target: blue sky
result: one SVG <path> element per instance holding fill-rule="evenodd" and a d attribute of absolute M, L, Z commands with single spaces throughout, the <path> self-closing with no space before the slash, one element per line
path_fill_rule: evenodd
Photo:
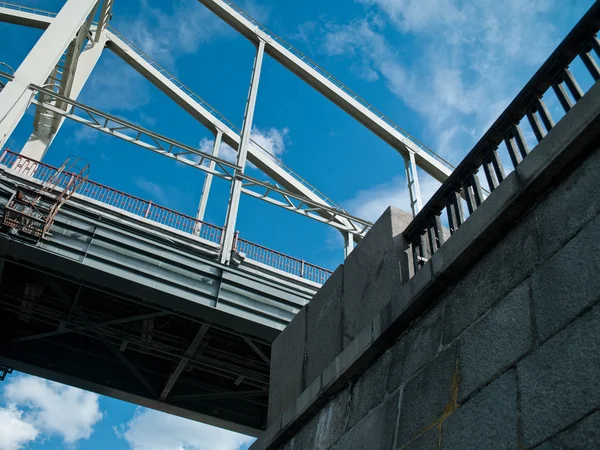
<path fill-rule="evenodd" d="M 445 158 L 457 164 L 591 4 L 593 0 L 477 0 L 330 0 L 326 1 L 240 0 L 239 4 L 259 20 L 300 49 Z M 402 159 L 394 150 L 270 58 L 265 59 L 254 124 L 254 138 L 319 189 L 351 213 L 374 221 L 389 204 L 409 209 Z M 115 0 L 112 26 L 143 49 L 236 124 L 241 126 L 254 51 L 253 46 L 193 0 Z M 203 173 L 139 148 L 67 121 L 44 160 L 59 165 L 70 154 L 79 154 L 91 164 L 91 179 L 194 216 L 203 180 Z M 209 429 L 93 395 L 97 413 L 75 435 L 37 420 L 35 401 L 6 395 L 12 382 L 1 385 L 2 412 L 31 425 L 38 433 L 20 448 L 197 448 L 207 448 L 205 439 L 229 439 L 227 434 L 215 437 Z M 80 97 L 82 102 L 127 119 L 193 146 L 209 149 L 212 137 L 203 127 L 110 52 L 105 52 Z M 342 261 L 342 242 L 340 234 L 324 225 L 243 196 L 237 226 L 244 238 L 332 269 Z M 0 60 L 16 68 L 42 32 L 0 23 L 0 34 L 5 44 L 0 50 Z M 138 429 L 174 419 L 173 427 L 188 441 L 175 440 L 152 447 L 134 440 Z M 216 179 L 205 220 L 220 225 L 224 222 L 229 185 Z M 32 115 L 30 111 L 9 142 L 9 147 L 18 151 L 31 132 Z M 22 0 L 23 4 L 58 12 L 62 0 Z M 436 190 L 437 183 L 421 173 L 421 183 L 425 200 Z M 61 399 L 67 395 L 54 385 L 44 384 Z M 236 440 L 222 445 L 223 450 L 236 449 Z"/>

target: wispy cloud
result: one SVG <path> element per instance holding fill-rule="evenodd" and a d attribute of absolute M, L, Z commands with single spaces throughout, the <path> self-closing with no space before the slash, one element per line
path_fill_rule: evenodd
<path fill-rule="evenodd" d="M 465 154 L 476 138 L 482 134 L 548 54 L 553 50 L 560 38 L 556 21 L 567 20 L 573 13 L 570 8 L 563 17 L 557 17 L 554 10 L 555 0 L 534 0 L 526 2 L 515 0 L 500 2 L 489 0 L 470 2 L 458 0 L 355 0 L 370 7 L 367 16 L 343 24 L 327 22 L 313 36 L 323 53 L 347 60 L 356 76 L 368 81 L 383 80 L 390 91 L 425 119 L 428 133 L 435 136 L 434 148 L 444 155 L 456 161 Z M 393 42 L 410 42 L 410 48 L 393 44 Z"/>
<path fill-rule="evenodd" d="M 410 201 L 410 197 L 405 179 L 399 176 L 394 178 L 389 182 L 376 185 L 366 189 L 359 191 L 351 198 L 343 202 L 344 207 L 353 214 L 364 219 L 375 222 L 389 206 L 394 206 L 407 212 L 411 212 Z M 441 184 L 430 177 L 420 176 L 420 183 L 421 193 L 423 202 L 426 203 L 437 190 Z"/>
<path fill-rule="evenodd" d="M 135 184 L 147 194 L 148 194 L 151 200 L 157 203 L 165 206 L 169 204 L 171 199 L 164 188 L 162 186 L 143 177 L 140 177 L 135 180 Z"/>
<path fill-rule="evenodd" d="M 281 158 L 284 153 L 289 142 L 289 128 L 278 129 L 274 127 L 262 129 L 254 126 L 251 135 L 252 141 L 250 145 L 256 148 L 265 150 L 274 157 Z M 225 143 L 222 143 L 219 149 L 219 157 L 233 163 L 237 163 L 237 151 Z M 199 149 L 203 152 L 211 154 L 215 140 L 204 138 L 199 142 Z M 248 167 L 252 169 L 257 169 L 252 163 L 248 162 Z"/>
<path fill-rule="evenodd" d="M 96 424 L 102 419 L 103 415 L 99 408 L 98 395 L 31 376 L 19 376 L 8 382 L 3 395 L 6 406 L 0 409 L 0 448 L 9 450 L 18 449 L 42 436 L 60 436 L 66 444 L 71 445 L 82 439 L 88 439 L 91 435 Z"/>
<path fill-rule="evenodd" d="M 143 408 L 138 408 L 133 418 L 126 424 L 115 430 L 116 434 L 127 441 L 132 450 L 178 450 L 191 448 L 199 450 L 238 450 L 243 446 L 251 444 L 255 439 L 249 437 L 193 421 Z"/>

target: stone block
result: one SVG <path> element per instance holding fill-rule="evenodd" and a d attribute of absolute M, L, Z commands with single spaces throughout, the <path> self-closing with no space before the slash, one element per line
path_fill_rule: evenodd
<path fill-rule="evenodd" d="M 443 342 L 448 343 L 453 340 L 487 311 L 491 306 L 504 297 L 530 275 L 538 265 L 540 260 L 540 250 L 534 214 L 530 214 L 523 219 L 509 234 L 485 255 L 456 285 L 443 301 L 444 305 L 444 321 Z M 482 249 L 482 253 L 488 250 Z"/>
<path fill-rule="evenodd" d="M 397 449 L 401 450 L 438 450 L 440 443 L 440 434 L 439 427 L 435 426 L 430 428 L 404 446 Z"/>
<path fill-rule="evenodd" d="M 368 325 L 382 307 L 392 299 L 394 293 L 410 276 L 410 259 L 407 253 L 407 245 L 402 234 L 407 225 L 412 221 L 412 215 L 390 206 L 383 214 L 364 238 L 356 247 L 346 260 L 344 270 L 343 309 L 344 345 L 354 338 L 364 327 Z"/>
<path fill-rule="evenodd" d="M 568 327 L 547 341 L 517 365 L 521 408 L 521 418 L 524 446 L 529 448 L 541 443 L 596 409 L 600 408 L 600 317 L 600 306 L 596 306 L 579 318 Z"/>
<path fill-rule="evenodd" d="M 539 203 L 535 212 L 540 235 L 544 259 L 547 259 L 579 232 L 583 227 L 600 213 L 600 148 L 594 152 L 577 168 Z"/>
<path fill-rule="evenodd" d="M 442 429 L 442 449 L 447 450 L 488 449 L 518 449 L 517 421 L 517 393 L 516 370 L 511 370 L 503 375 L 488 386 L 453 413 L 444 423 Z"/>
<path fill-rule="evenodd" d="M 373 410 L 365 417 L 353 428 L 348 431 L 335 445 L 331 447 L 331 450 L 390 450 L 393 444 L 398 410 L 398 394 L 389 397 L 377 408 Z"/>
<path fill-rule="evenodd" d="M 593 220 L 550 259 L 543 264 L 532 276 L 532 288 L 537 328 L 540 341 L 543 341 L 558 331 L 579 314 L 586 308 L 600 300 L 600 215 Z"/>
<path fill-rule="evenodd" d="M 282 420 L 282 428 L 285 429 L 302 415 L 307 414 L 311 414 L 311 411 L 316 411 L 317 406 L 315 404 L 318 399 L 319 399 L 321 391 L 321 376 L 319 375 L 292 403 L 283 413 Z"/>
<path fill-rule="evenodd" d="M 270 378 L 270 389 L 268 415 L 268 423 L 269 425 L 293 403 L 305 388 L 304 375 L 305 338 L 306 330 L 306 313 L 304 307 L 295 317 L 274 342 L 272 346 Z"/>
<path fill-rule="evenodd" d="M 428 312 L 403 336 L 395 343 L 392 349 L 392 357 L 391 368 L 387 386 L 388 392 L 392 392 L 403 384 L 418 370 L 434 358 L 441 346 L 442 318 L 443 305 L 439 304 Z"/>
<path fill-rule="evenodd" d="M 372 329 L 369 327 L 362 330 L 344 349 L 326 368 L 322 374 L 322 380 L 323 390 L 329 390 L 334 384 L 339 385 L 348 381 L 351 376 L 349 372 L 355 373 L 351 369 L 357 362 L 360 357 L 371 347 L 372 341 Z"/>
<path fill-rule="evenodd" d="M 314 449 L 327 449 L 337 441 L 344 433 L 346 429 L 346 424 L 348 417 L 348 412 L 350 396 L 350 389 L 345 389 L 328 403 L 313 420 L 316 422 L 316 434 L 314 444 Z M 307 449 L 313 447 L 306 447 Z"/>
<path fill-rule="evenodd" d="M 321 373 L 342 351 L 342 312 L 343 266 L 339 266 L 327 282 L 317 293 L 307 306 L 307 341 L 306 346 L 307 362 L 306 373 L 307 383 L 311 383 L 313 379 Z"/>
<path fill-rule="evenodd" d="M 476 390 L 488 383 L 495 376 L 503 372 L 520 357 L 532 348 L 533 338 L 530 297 L 530 283 L 528 278 L 476 323 L 464 332 L 460 339 L 460 354 L 461 368 L 459 401 L 463 401 Z"/>
<path fill-rule="evenodd" d="M 597 411 L 567 429 L 534 449 L 538 450 L 566 450 L 595 449 L 600 448 L 600 411 Z"/>
<path fill-rule="evenodd" d="M 439 419 L 447 408 L 453 405 L 456 398 L 458 387 L 458 345 L 454 345 L 439 354 L 434 360 L 429 363 L 408 382 L 403 390 L 402 404 L 398 428 L 398 435 L 397 446 L 401 447 L 431 426 Z"/>
<path fill-rule="evenodd" d="M 352 385 L 351 400 L 347 427 L 351 428 L 374 407 L 381 403 L 386 392 L 386 385 L 390 369 L 391 353 L 388 351 L 375 361 L 372 366 L 361 375 L 356 382 Z"/>

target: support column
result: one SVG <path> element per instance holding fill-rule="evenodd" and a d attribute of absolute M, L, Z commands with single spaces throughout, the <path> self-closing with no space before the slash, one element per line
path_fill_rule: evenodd
<path fill-rule="evenodd" d="M 197 221 L 203 221 L 211 188 L 213 177 L 213 173 L 208 173 L 207 172 L 202 190 L 199 206 L 196 217 Z M 221 130 L 217 130 L 212 151 L 212 156 L 217 157 L 218 156 L 223 134 Z M 196 224 L 194 230 L 194 235 L 200 235 L 201 224 Z M 216 164 L 214 160 L 211 160 L 209 166 L 210 170 L 214 170 Z"/>
<path fill-rule="evenodd" d="M 65 118 L 61 116 L 55 118 L 52 114 L 45 118 L 40 119 L 40 124 L 34 124 L 34 130 L 21 151 L 22 155 L 37 161 L 41 161 L 58 133 L 64 122 Z M 104 30 L 101 34 L 98 42 L 89 41 L 80 56 L 77 62 L 70 91 L 68 95 L 71 99 L 76 100 L 96 65 L 106 45 L 107 39 L 107 34 Z"/>
<path fill-rule="evenodd" d="M 233 178 L 230 195 L 221 252 L 221 262 L 224 264 L 230 261 L 233 247 L 234 237 L 242 185 L 242 180 L 238 175 L 243 174 L 245 167 L 256 101 L 265 47 L 265 42 L 260 40 L 258 44 L 246 107 L 237 158 L 237 165 L 242 168 L 236 171 Z"/>
<path fill-rule="evenodd" d="M 417 167 L 415 160 L 415 156 L 413 152 L 409 150 L 409 158 L 405 158 L 406 177 L 410 198 L 410 203 L 413 216 L 416 216 L 423 206 L 420 187 L 418 178 Z"/>
<path fill-rule="evenodd" d="M 345 246 L 344 247 L 344 259 L 346 259 L 350 254 L 354 248 L 354 243 L 353 234 L 349 233 L 344 233 Z"/>
<path fill-rule="evenodd" d="M 30 84 L 43 85 L 60 59 L 62 55 L 81 27 L 96 4 L 98 0 L 68 0 L 17 70 L 14 79 L 8 83 L 0 93 L 0 148 L 2 148 L 23 116 L 29 104 L 33 94 L 29 89 Z"/>

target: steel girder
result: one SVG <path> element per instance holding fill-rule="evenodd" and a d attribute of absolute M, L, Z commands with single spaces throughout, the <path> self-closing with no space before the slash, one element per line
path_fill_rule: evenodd
<path fill-rule="evenodd" d="M 51 103 L 46 103 L 34 98 L 32 102 L 54 113 L 105 133 L 119 138 L 146 149 L 174 159 L 182 163 L 229 181 L 233 179 L 235 171 L 241 168 L 237 165 L 166 137 L 131 123 L 38 86 L 31 86 L 32 90 L 43 93 L 46 97 L 57 99 L 68 104 L 67 110 L 59 109 Z M 270 183 L 242 174 L 240 174 L 241 192 L 251 196 L 331 226 L 343 232 L 352 234 L 359 238 L 365 235 L 372 223 L 317 202 L 305 196 L 288 191 Z M 345 223 L 340 223 L 335 217 L 342 218 Z M 211 162 L 215 163 L 215 169 L 211 169 Z M 190 155 L 196 159 L 189 159 Z"/>

